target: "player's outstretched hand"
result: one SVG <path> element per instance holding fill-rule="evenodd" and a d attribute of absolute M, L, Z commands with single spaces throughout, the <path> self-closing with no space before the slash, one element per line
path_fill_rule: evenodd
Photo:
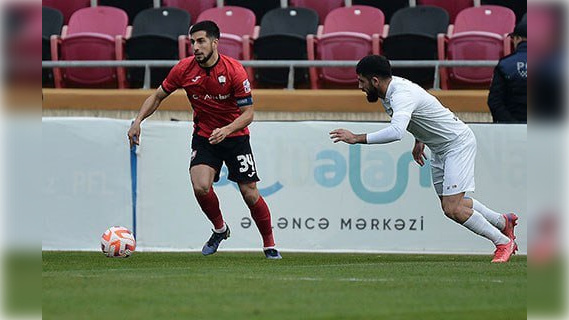
<path fill-rule="evenodd" d="M 413 158 L 420 166 L 424 165 L 427 158 L 424 152 L 425 144 L 419 141 L 416 141 L 414 147 L 412 151 Z"/>
<path fill-rule="evenodd" d="M 127 134 L 129 139 L 130 144 L 130 148 L 134 148 L 134 145 L 139 145 L 139 140 L 141 128 L 140 127 L 140 123 L 136 122 L 133 122 Z"/>
<path fill-rule="evenodd" d="M 356 141 L 356 137 L 353 133 L 348 130 L 344 129 L 335 129 L 328 134 L 330 134 L 330 138 L 332 139 L 334 143 L 336 143 L 341 141 L 350 144 L 354 144 L 358 141 Z"/>
<path fill-rule="evenodd" d="M 209 138 L 209 143 L 212 144 L 217 144 L 221 142 L 230 134 L 229 130 L 224 127 L 222 128 L 218 128 L 214 129 L 210 137 Z"/>

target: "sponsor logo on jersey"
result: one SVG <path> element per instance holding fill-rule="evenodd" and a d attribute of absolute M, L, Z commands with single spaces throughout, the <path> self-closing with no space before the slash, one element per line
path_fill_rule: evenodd
<path fill-rule="evenodd" d="M 192 97 L 192 99 L 199 100 L 199 99 L 208 100 L 225 100 L 231 97 L 231 94 L 222 95 L 222 94 L 215 95 L 207 94 L 203 95 L 193 94 Z"/>
<path fill-rule="evenodd" d="M 197 76 L 190 81 L 195 82 L 196 82 L 202 77 L 198 75 L 199 76 Z"/>

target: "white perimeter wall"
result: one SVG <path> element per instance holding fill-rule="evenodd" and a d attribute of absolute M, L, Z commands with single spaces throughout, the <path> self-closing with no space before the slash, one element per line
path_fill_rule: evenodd
<path fill-rule="evenodd" d="M 386 123 L 320 122 L 256 122 L 251 127 L 253 149 L 261 179 L 259 187 L 272 211 L 275 238 L 279 247 L 285 250 L 453 253 L 492 253 L 494 245 L 444 217 L 431 183 L 429 167 L 421 169 L 411 160 L 412 136 L 408 134 L 402 142 L 379 146 L 332 144 L 327 133 L 335 128 L 342 127 L 358 132 L 374 131 L 385 127 Z M 134 228 L 131 191 L 131 163 L 126 133 L 130 125 L 128 121 L 91 118 L 43 118 L 43 250 L 98 250 L 100 234 L 109 226 L 118 225 Z M 148 122 L 143 125 L 141 145 L 137 151 L 137 188 L 136 229 L 139 250 L 199 250 L 210 234 L 211 225 L 199 208 L 192 194 L 188 172 L 191 126 L 189 122 Z M 526 214 L 526 155 L 527 125 L 472 124 L 478 143 L 475 198 L 501 212 L 515 211 L 521 218 L 517 233 L 520 252 L 527 252 Z M 262 245 L 260 237 L 235 184 L 226 180 L 224 167 L 221 181 L 215 185 L 225 219 L 232 229 L 232 237 L 221 248 L 231 250 L 258 250 Z"/>

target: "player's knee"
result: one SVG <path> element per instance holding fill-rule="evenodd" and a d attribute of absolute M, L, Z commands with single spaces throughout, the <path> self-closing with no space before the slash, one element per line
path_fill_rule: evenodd
<path fill-rule="evenodd" d="M 249 207 L 251 207 L 255 205 L 259 198 L 259 196 L 258 195 L 250 194 L 245 196 L 243 196 L 243 198 L 246 203 Z"/>
<path fill-rule="evenodd" d="M 204 196 L 208 194 L 210 190 L 210 186 L 206 185 L 194 184 L 193 187 L 194 194 L 197 196 Z"/>
<path fill-rule="evenodd" d="M 251 192 L 242 193 L 243 198 L 249 207 L 253 206 L 258 201 L 259 197 L 259 193 L 254 191 L 249 191 Z"/>
<path fill-rule="evenodd" d="M 443 202 L 442 207 L 445 216 L 451 219 L 456 221 L 458 216 L 459 216 L 459 209 L 458 205 L 451 203 L 447 203 Z"/>
<path fill-rule="evenodd" d="M 240 190 L 243 198 L 249 207 L 253 206 L 258 200 L 259 198 L 259 194 L 258 189 L 254 186 L 243 186 L 239 188 L 241 189 Z"/>

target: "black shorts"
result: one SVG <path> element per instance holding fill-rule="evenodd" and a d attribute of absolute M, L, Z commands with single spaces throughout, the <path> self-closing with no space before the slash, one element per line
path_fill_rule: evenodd
<path fill-rule="evenodd" d="M 195 134 L 192 139 L 192 150 L 190 163 L 190 167 L 201 164 L 206 164 L 216 170 L 215 181 L 219 180 L 220 171 L 224 161 L 228 169 L 228 179 L 235 182 L 255 182 L 259 181 L 250 143 L 250 136 L 244 136 L 230 137 L 215 145 L 210 144 L 207 138 Z"/>

